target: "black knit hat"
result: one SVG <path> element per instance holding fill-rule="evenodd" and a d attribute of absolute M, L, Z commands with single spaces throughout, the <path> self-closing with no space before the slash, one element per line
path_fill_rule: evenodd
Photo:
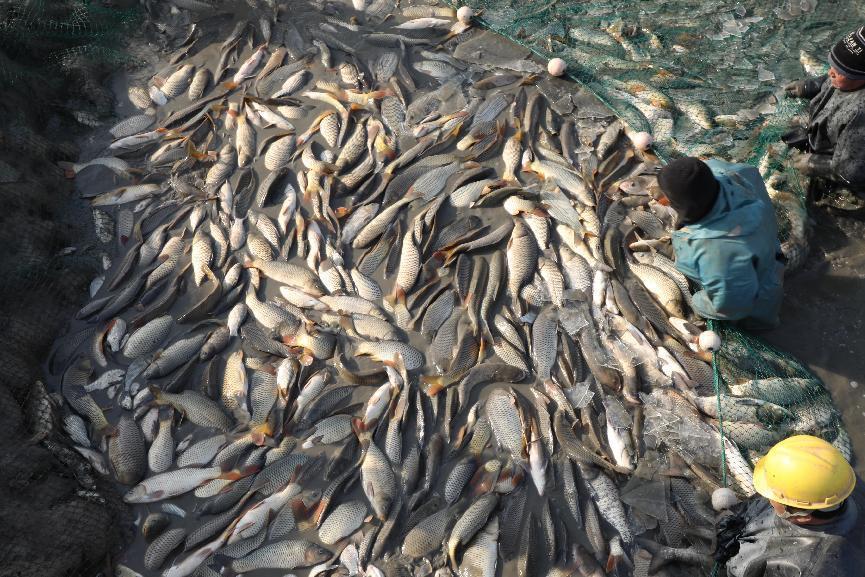
<path fill-rule="evenodd" d="M 658 175 L 658 183 L 662 191 L 678 214 L 680 224 L 687 224 L 695 222 L 702 218 L 712 209 L 719 193 L 720 185 L 708 165 L 699 159 L 692 157 L 685 157 L 673 161 L 663 168 Z"/>
<path fill-rule="evenodd" d="M 863 27 L 846 35 L 834 46 L 830 52 L 829 57 L 830 65 L 844 76 L 852 80 L 861 80 L 865 79 L 865 25 Z"/>

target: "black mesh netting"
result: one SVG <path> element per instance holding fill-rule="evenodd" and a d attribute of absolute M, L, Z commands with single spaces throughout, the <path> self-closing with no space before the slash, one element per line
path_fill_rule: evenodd
<path fill-rule="evenodd" d="M 86 294 L 86 288 L 101 266 L 93 244 L 89 211 L 77 205 L 72 184 L 55 162 L 78 158 L 77 138 L 113 113 L 113 98 L 103 84 L 106 76 L 124 62 L 120 43 L 137 11 L 82 1 L 0 1 L 0 82 L 4 87 L 0 108 L 0 242 L 4 248 L 0 253 L 0 322 L 4 328 L 0 355 L 0 570 L 0 574 L 14 576 L 92 575 L 110 566 L 109 559 L 122 546 L 128 513 L 116 493 L 64 439 L 58 425 L 59 411 L 54 401 L 37 382 L 55 336 Z"/>

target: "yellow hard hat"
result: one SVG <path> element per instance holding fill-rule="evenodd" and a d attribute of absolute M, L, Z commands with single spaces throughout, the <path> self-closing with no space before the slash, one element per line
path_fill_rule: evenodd
<path fill-rule="evenodd" d="M 781 441 L 772 447 L 766 455 L 756 463 L 753 479 L 756 492 L 769 499 L 790 506 L 803 509 L 819 509 L 834 506 L 845 500 L 853 491 L 856 479 L 853 469 L 838 449 L 822 439 L 807 435 L 796 435 Z"/>

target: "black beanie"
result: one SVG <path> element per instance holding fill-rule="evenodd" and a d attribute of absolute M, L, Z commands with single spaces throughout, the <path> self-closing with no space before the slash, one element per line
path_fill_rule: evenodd
<path fill-rule="evenodd" d="M 678 214 L 680 224 L 687 224 L 695 222 L 702 218 L 712 209 L 719 193 L 720 185 L 708 165 L 699 159 L 692 157 L 686 157 L 675 160 L 664 167 L 658 174 L 658 183 L 662 191 Z"/>
<path fill-rule="evenodd" d="M 830 52 L 829 57 L 830 65 L 844 76 L 852 80 L 861 80 L 865 79 L 865 25 L 863 27 L 846 35 L 834 46 Z"/>

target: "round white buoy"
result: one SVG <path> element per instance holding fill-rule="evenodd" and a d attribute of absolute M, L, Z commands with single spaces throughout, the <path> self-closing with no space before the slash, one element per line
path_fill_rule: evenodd
<path fill-rule="evenodd" d="M 548 66 L 547 68 L 549 73 L 554 76 L 559 76 L 563 75 L 567 67 L 566 63 L 563 59 L 559 58 L 553 58 L 548 62 Z"/>
<path fill-rule="evenodd" d="M 708 330 L 702 332 L 698 337 L 697 344 L 702 351 L 709 352 L 717 352 L 721 347 L 721 338 L 716 332 Z"/>
<path fill-rule="evenodd" d="M 653 136 L 647 132 L 642 131 L 631 135 L 631 139 L 634 147 L 641 151 L 644 151 L 651 147 L 654 141 Z"/>
<path fill-rule="evenodd" d="M 461 6 L 457 11 L 457 19 L 461 22 L 466 24 L 470 23 L 474 15 L 473 9 L 467 6 Z"/>
<path fill-rule="evenodd" d="M 713 491 L 711 498 L 712 506 L 715 511 L 719 512 L 730 508 L 739 503 L 739 500 L 735 493 L 729 488 L 720 488 Z"/>

